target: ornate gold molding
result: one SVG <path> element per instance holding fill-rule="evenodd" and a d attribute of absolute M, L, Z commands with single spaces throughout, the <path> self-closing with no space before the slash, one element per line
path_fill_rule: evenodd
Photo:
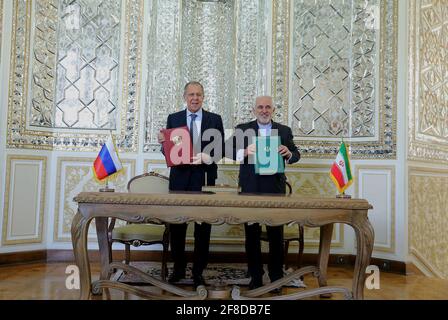
<path fill-rule="evenodd" d="M 2 233 L 2 245 L 14 245 L 36 243 L 41 243 L 43 238 L 43 224 L 45 213 L 46 184 L 47 157 L 34 156 L 8 155 L 7 160 L 5 191 L 4 200 L 3 222 Z M 13 240 L 8 240 L 7 237 L 8 215 L 9 207 L 9 199 L 12 192 L 10 187 L 11 181 L 11 165 L 14 160 L 26 160 L 33 161 L 42 162 L 42 173 L 41 171 L 42 182 L 40 186 L 40 197 L 39 201 L 40 205 L 39 211 L 40 211 L 38 223 L 38 233 L 37 238 L 33 239 Z"/>

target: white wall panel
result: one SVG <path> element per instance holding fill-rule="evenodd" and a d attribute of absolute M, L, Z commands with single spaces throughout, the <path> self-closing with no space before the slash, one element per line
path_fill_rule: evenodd
<path fill-rule="evenodd" d="M 357 166 L 358 191 L 357 194 L 359 198 L 368 199 L 369 203 L 373 205 L 373 209 L 369 211 L 369 219 L 373 227 L 375 232 L 374 251 L 395 252 L 395 171 L 394 167 L 372 166 Z"/>
<path fill-rule="evenodd" d="M 4 245 L 42 242 L 44 207 L 45 209 L 45 189 L 46 157 L 8 156 L 7 161 L 7 168 L 6 189 L 4 201 L 3 242 Z"/>

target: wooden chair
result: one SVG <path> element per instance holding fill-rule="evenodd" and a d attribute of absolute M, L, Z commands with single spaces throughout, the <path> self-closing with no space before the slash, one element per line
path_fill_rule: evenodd
<path fill-rule="evenodd" d="M 141 224 L 129 223 L 124 226 L 119 227 L 115 227 L 115 219 L 112 219 L 109 228 L 109 242 L 111 247 L 113 242 L 119 242 L 125 244 L 125 263 L 129 264 L 131 257 L 131 253 L 130 249 L 131 245 L 135 247 L 146 245 L 161 244 L 163 248 L 162 255 L 162 265 L 161 276 L 164 281 L 167 275 L 167 257 L 169 245 L 169 225 L 161 224 Z M 129 181 L 127 186 L 128 192 L 135 193 L 169 193 L 169 179 L 165 176 L 152 172 L 140 175 L 134 177 Z"/>
<path fill-rule="evenodd" d="M 302 263 L 304 247 L 304 227 L 299 225 L 298 228 L 298 232 L 297 236 L 293 235 L 285 236 L 283 241 L 284 243 L 284 253 L 285 269 L 287 269 L 287 258 L 289 247 L 290 242 L 294 241 L 298 241 L 299 245 L 297 260 L 297 266 L 298 270 L 301 267 Z M 268 242 L 268 236 L 266 231 L 261 232 L 261 240 L 264 241 Z M 289 196 L 292 192 L 292 188 L 289 182 L 285 182 L 288 188 L 288 194 Z"/>

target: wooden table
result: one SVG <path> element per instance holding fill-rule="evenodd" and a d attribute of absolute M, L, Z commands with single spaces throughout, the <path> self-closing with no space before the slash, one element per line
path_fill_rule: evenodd
<path fill-rule="evenodd" d="M 84 192 L 73 198 L 78 204 L 78 211 L 73 219 L 71 230 L 75 259 L 80 271 L 81 299 L 89 299 L 91 292 L 96 293 L 108 288 L 114 288 L 151 299 L 206 299 L 207 291 L 202 285 L 195 291 L 184 290 L 166 282 L 156 279 L 133 267 L 120 263 L 112 263 L 107 231 L 109 217 L 136 223 L 165 222 L 174 224 L 189 222 L 204 222 L 212 224 L 239 224 L 256 222 L 271 226 L 297 223 L 309 227 L 320 227 L 320 237 L 319 254 L 317 266 L 307 266 L 273 283 L 254 290 L 240 291 L 238 287 L 234 287 L 231 293 L 233 299 L 254 299 L 273 289 L 286 284 L 293 279 L 311 272 L 318 280 L 319 288 L 281 296 L 275 296 L 269 299 L 298 299 L 311 296 L 342 292 L 347 299 L 363 299 L 364 284 L 366 276 L 365 270 L 369 263 L 373 247 L 374 232 L 366 214 L 372 207 L 366 200 L 356 199 L 315 198 L 294 196 L 219 194 L 181 194 L 177 193 L 163 194 L 147 194 Z M 327 286 L 327 268 L 334 222 L 351 225 L 355 232 L 357 253 L 351 292 L 348 288 Z M 93 218 L 95 221 L 101 259 L 101 271 L 100 280 L 92 284 L 90 266 L 87 250 L 88 227 Z M 166 291 L 169 294 L 159 295 L 112 280 L 111 276 L 116 269 L 132 272 L 145 281 Z"/>

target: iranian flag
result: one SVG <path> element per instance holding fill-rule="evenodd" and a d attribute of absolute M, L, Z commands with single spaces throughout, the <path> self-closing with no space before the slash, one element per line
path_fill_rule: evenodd
<path fill-rule="evenodd" d="M 330 176 L 341 194 L 351 185 L 353 179 L 352 177 L 350 163 L 346 146 L 344 142 L 341 142 L 340 148 L 336 158 L 331 168 Z"/>

